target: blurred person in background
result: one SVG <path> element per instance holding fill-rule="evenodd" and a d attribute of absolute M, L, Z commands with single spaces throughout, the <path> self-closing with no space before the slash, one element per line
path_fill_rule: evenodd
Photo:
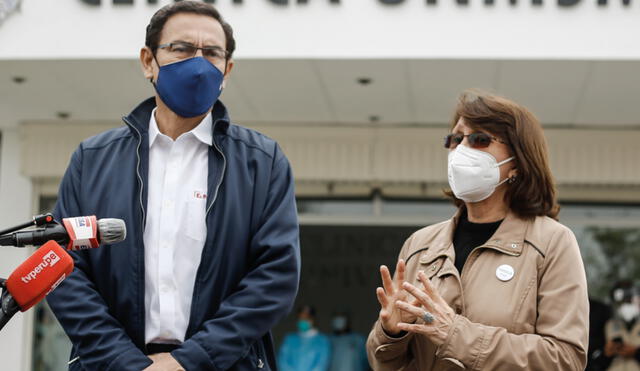
<path fill-rule="evenodd" d="M 352 332 L 351 327 L 350 319 L 346 313 L 338 313 L 332 317 L 331 321 L 332 331 L 330 338 L 332 349 L 332 353 L 330 371 L 362 371 L 369 370 L 369 366 L 366 353 L 366 339 L 363 335 Z"/>
<path fill-rule="evenodd" d="M 478 91 L 467 91 L 461 95 L 452 122 L 450 134 L 445 137 L 445 147 L 448 151 L 448 179 L 451 190 L 448 194 L 459 209 L 452 219 L 419 230 L 409 237 L 401 250 L 393 279 L 386 265 L 380 268 L 383 286 L 376 291 L 381 307 L 378 320 L 369 336 L 367 347 L 370 362 L 375 370 L 490 370 L 494 371 L 535 370 L 585 370 L 588 336 L 588 298 L 585 272 L 577 242 L 571 230 L 556 221 L 559 212 L 554 181 L 549 166 L 547 146 L 540 123 L 530 111 L 510 100 Z"/>
<path fill-rule="evenodd" d="M 315 308 L 309 305 L 305 305 L 298 309 L 297 332 L 286 335 L 279 352 L 278 357 L 278 368 L 282 371 L 328 371 L 331 359 L 331 344 L 327 336 L 319 332 L 315 326 L 316 314 Z"/>
<path fill-rule="evenodd" d="M 588 359 L 587 366 L 585 371 L 605 371 L 609 366 L 612 359 L 604 354 L 606 340 L 605 335 L 605 326 L 611 317 L 611 309 L 609 305 L 597 299 L 589 297 L 589 336 Z"/>
<path fill-rule="evenodd" d="M 637 290 L 631 281 L 623 280 L 615 284 L 611 292 L 611 297 L 615 310 L 615 314 L 606 324 L 605 329 L 606 343 L 604 351 L 605 356 L 612 358 L 608 371 L 640 371 L 640 321 L 638 321 L 640 314 L 639 298 Z"/>
<path fill-rule="evenodd" d="M 290 310 L 296 296 L 300 274 L 299 236 L 292 172 L 288 161 L 276 142 L 258 132 L 233 124 L 227 110 L 219 98 L 232 70 L 235 42 L 231 27 L 213 6 L 199 1 L 180 1 L 162 7 L 152 17 L 146 29 L 145 45 L 140 51 L 141 71 L 156 95 L 140 103 L 123 121 L 127 124 L 83 141 L 74 153 L 61 183 L 54 213 L 56 219 L 85 215 L 122 218 L 126 222 L 127 239 L 116 247 L 72 252 L 76 269 L 47 299 L 73 345 L 69 369 L 90 371 L 275 370 L 275 354 L 270 331 Z"/>

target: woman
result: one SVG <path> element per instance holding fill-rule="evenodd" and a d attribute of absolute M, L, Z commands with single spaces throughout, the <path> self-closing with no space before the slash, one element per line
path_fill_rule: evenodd
<path fill-rule="evenodd" d="M 378 288 L 376 293 L 382 308 L 367 343 L 369 360 L 375 370 L 585 370 L 588 336 L 588 300 L 585 273 L 576 239 L 570 230 L 556 221 L 559 209 L 553 180 L 549 168 L 546 144 L 540 124 L 527 109 L 505 98 L 469 91 L 461 95 L 449 135 L 444 140 L 448 151 L 448 178 L 451 190 L 448 194 L 459 209 L 453 219 L 416 231 L 405 243 L 401 250 L 393 280 L 386 266 L 380 268 L 384 288 Z"/>

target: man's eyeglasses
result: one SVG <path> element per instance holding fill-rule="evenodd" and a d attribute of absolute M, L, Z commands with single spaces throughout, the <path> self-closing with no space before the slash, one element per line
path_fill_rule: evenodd
<path fill-rule="evenodd" d="M 477 132 L 471 134 L 465 135 L 461 133 L 455 133 L 449 134 L 444 137 L 444 147 L 450 149 L 454 148 L 463 141 L 466 136 L 468 141 L 471 148 L 485 148 L 489 146 L 493 140 L 504 144 L 508 143 L 498 138 L 482 132 Z"/>
<path fill-rule="evenodd" d="M 227 51 L 217 46 L 213 46 L 197 47 L 192 44 L 184 42 L 172 42 L 158 45 L 158 49 L 166 49 L 174 58 L 182 60 L 194 57 L 198 50 L 202 50 L 203 57 L 213 63 L 226 60 L 227 55 Z"/>

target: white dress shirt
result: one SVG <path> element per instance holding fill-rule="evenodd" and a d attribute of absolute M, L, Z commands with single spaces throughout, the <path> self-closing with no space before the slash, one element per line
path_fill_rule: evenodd
<path fill-rule="evenodd" d="M 212 143 L 212 121 L 211 114 L 207 115 L 196 128 L 179 136 L 175 141 L 160 132 L 156 122 L 154 108 L 149 125 L 149 157 L 147 215 L 144 236 L 145 276 L 145 343 L 183 343 L 189 321 L 195 278 L 200 262 L 207 231 L 205 219 L 207 200 L 208 150 Z"/>

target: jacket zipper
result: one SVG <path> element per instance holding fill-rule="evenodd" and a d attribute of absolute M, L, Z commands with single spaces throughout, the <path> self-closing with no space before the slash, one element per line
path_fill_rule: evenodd
<path fill-rule="evenodd" d="M 139 201 L 142 213 L 142 230 L 144 233 L 146 221 L 146 212 L 144 208 L 144 204 L 142 199 L 144 191 L 144 182 L 140 173 L 141 158 L 140 157 L 140 150 L 142 142 L 141 132 L 123 116 L 123 119 L 127 125 L 134 129 L 138 135 L 138 143 L 136 153 L 137 160 L 136 173 L 141 186 L 139 194 Z"/>
<path fill-rule="evenodd" d="M 467 271 L 472 268 L 467 268 L 468 266 L 472 266 L 475 259 L 469 264 L 470 260 L 478 250 L 483 249 L 493 249 L 485 245 L 481 245 L 473 249 L 470 253 L 467 259 L 463 265 L 463 268 L 459 275 L 458 284 L 459 282 L 460 291 L 462 299 L 462 314 L 466 316 L 466 306 L 464 300 L 463 288 L 462 281 L 463 273 Z M 502 250 L 499 251 L 510 256 L 519 256 L 515 253 L 510 253 Z"/>
<path fill-rule="evenodd" d="M 140 173 L 141 160 L 140 151 L 142 143 L 142 137 L 140 131 L 131 123 L 123 116 L 123 121 L 130 127 L 135 130 L 138 136 L 138 143 L 136 151 L 137 164 L 136 169 L 136 174 L 141 185 L 139 193 L 139 199 L 140 207 L 142 212 L 141 229 L 142 233 L 144 233 L 146 221 L 146 212 L 144 206 L 143 200 L 144 186 L 144 182 Z M 145 309 L 143 300 L 142 305 L 142 316 L 141 321 L 144 325 L 145 320 L 145 315 L 144 313 Z M 144 284 L 144 272 L 142 272 L 143 276 L 141 288 L 144 298 L 144 293 L 145 289 Z M 142 339 L 144 339 L 144 326 L 142 328 Z M 143 257 L 143 267 L 144 265 L 144 255 Z"/>
<path fill-rule="evenodd" d="M 226 157 L 217 144 L 214 136 L 212 139 L 213 146 L 222 157 L 223 159 L 223 163 L 222 174 L 218 183 L 215 190 L 213 198 L 210 204 L 205 213 L 205 218 L 207 217 L 215 202 L 219 193 L 219 189 L 224 179 L 226 171 L 227 162 Z M 215 134 L 215 128 L 218 121 L 216 121 L 213 126 L 213 131 Z"/>

